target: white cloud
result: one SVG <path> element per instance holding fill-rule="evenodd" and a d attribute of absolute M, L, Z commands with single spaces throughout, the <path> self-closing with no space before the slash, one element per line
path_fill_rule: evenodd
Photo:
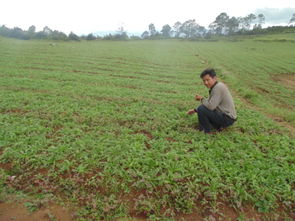
<path fill-rule="evenodd" d="M 295 12 L 295 8 L 261 8 L 263 9 L 258 9 L 255 11 L 257 15 L 261 13 L 264 14 L 267 23 L 273 24 L 278 25 L 276 24 L 281 24 L 288 23 L 292 16 Z"/>

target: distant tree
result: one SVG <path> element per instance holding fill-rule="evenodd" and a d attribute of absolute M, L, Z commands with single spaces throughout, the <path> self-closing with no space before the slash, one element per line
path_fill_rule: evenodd
<path fill-rule="evenodd" d="M 129 37 L 131 38 L 129 39 L 134 40 L 138 40 L 142 39 L 138 36 L 133 35 Z"/>
<path fill-rule="evenodd" d="M 242 21 L 243 21 L 243 29 L 248 30 L 250 30 L 251 26 L 252 25 L 254 20 L 256 19 L 256 15 L 255 15 L 252 13 L 250 14 L 245 17 L 244 17 Z"/>
<path fill-rule="evenodd" d="M 238 17 L 239 23 L 239 30 L 242 32 L 246 31 L 247 27 L 247 23 L 246 25 L 247 22 L 245 18 L 246 17 Z"/>
<path fill-rule="evenodd" d="M 30 26 L 28 30 L 28 34 L 30 38 L 34 38 L 34 36 L 36 32 L 36 28 L 33 24 L 32 26 Z"/>
<path fill-rule="evenodd" d="M 155 26 L 152 22 L 149 26 L 149 30 L 150 36 L 151 37 L 155 36 L 157 32 L 155 28 Z"/>
<path fill-rule="evenodd" d="M 97 38 L 91 33 L 87 35 L 86 38 L 87 41 L 95 40 Z"/>
<path fill-rule="evenodd" d="M 117 31 L 117 34 L 115 35 L 114 36 L 115 39 L 118 40 L 125 40 L 129 39 L 129 37 L 126 31 L 125 31 L 123 26 L 120 26 Z"/>
<path fill-rule="evenodd" d="M 112 40 L 113 37 L 112 34 L 108 33 L 110 34 L 104 36 L 103 39 L 104 40 Z"/>
<path fill-rule="evenodd" d="M 292 17 L 290 19 L 289 24 L 295 23 L 295 13 L 293 13 Z"/>
<path fill-rule="evenodd" d="M 265 16 L 262 14 L 257 14 L 259 15 L 255 18 L 257 18 L 257 22 L 254 26 L 253 29 L 262 29 L 262 24 L 266 23 L 265 22 Z"/>
<path fill-rule="evenodd" d="M 184 34 L 186 38 L 191 38 L 202 37 L 204 35 L 205 29 L 205 28 L 196 23 L 195 19 L 191 19 L 186 21 L 181 25 L 180 29 L 180 33 L 182 33 Z"/>
<path fill-rule="evenodd" d="M 121 34 L 118 33 L 113 35 L 111 34 L 109 34 L 103 37 L 103 40 L 125 40 L 129 39 L 129 38 L 126 32 L 124 32 Z"/>
<path fill-rule="evenodd" d="M 0 27 L 0 36 L 11 37 L 25 40 L 32 39 L 45 39 L 62 40 L 66 40 L 68 39 L 67 35 L 62 32 L 56 31 L 58 30 L 53 31 L 47 26 L 44 27 L 42 31 L 36 32 L 36 28 L 34 25 L 30 26 L 28 30 L 26 31 L 22 30 L 21 28 L 15 27 L 12 29 L 10 29 L 6 27 L 4 25 Z"/>
<path fill-rule="evenodd" d="M 167 38 L 169 38 L 171 35 L 171 30 L 172 28 L 167 24 L 163 26 L 161 31 L 163 36 Z"/>
<path fill-rule="evenodd" d="M 207 31 L 205 27 L 203 26 L 198 26 L 198 33 L 199 37 L 204 37 L 206 35 Z"/>
<path fill-rule="evenodd" d="M 48 37 L 46 38 L 50 38 L 52 34 L 53 31 L 47 26 L 46 25 L 43 29 L 43 33 Z"/>
<path fill-rule="evenodd" d="M 180 33 L 180 28 L 182 24 L 182 23 L 178 21 L 174 24 L 173 29 L 174 34 L 175 33 L 174 35 L 177 39 L 179 37 Z"/>
<path fill-rule="evenodd" d="M 58 30 L 55 30 L 51 33 L 50 38 L 50 39 L 57 40 L 67 40 L 67 35 L 65 33 L 57 31 Z"/>
<path fill-rule="evenodd" d="M 257 17 L 258 21 L 258 24 L 262 26 L 262 24 L 266 23 L 265 22 L 265 16 L 263 14 L 259 14 Z M 295 13 L 293 14 L 295 15 Z M 294 16 L 294 17 L 295 17 L 295 16 Z"/>
<path fill-rule="evenodd" d="M 34 36 L 34 38 L 39 39 L 43 39 L 47 38 L 47 35 L 42 31 L 38 31 L 40 32 L 36 32 Z"/>
<path fill-rule="evenodd" d="M 0 28 L 0 35 L 5 37 L 9 37 L 10 31 L 11 30 L 4 25 L 3 24 Z"/>
<path fill-rule="evenodd" d="M 36 27 L 33 25 L 29 27 L 28 32 L 35 33 L 36 31 Z"/>
<path fill-rule="evenodd" d="M 238 31 L 239 29 L 239 19 L 235 17 L 230 17 L 232 18 L 229 18 L 226 25 L 228 33 L 228 34 L 232 34 Z"/>
<path fill-rule="evenodd" d="M 28 33 L 24 31 L 20 28 L 18 27 L 14 27 L 10 32 L 9 37 L 18 38 L 18 39 L 27 40 L 29 39 Z"/>
<path fill-rule="evenodd" d="M 116 38 L 119 40 L 125 40 L 129 39 L 129 37 L 127 33 L 128 32 L 123 31 L 122 33 L 116 35 Z"/>
<path fill-rule="evenodd" d="M 148 31 L 144 31 L 141 36 L 141 38 L 146 39 L 150 37 L 150 36 Z"/>
<path fill-rule="evenodd" d="M 80 41 L 80 39 L 77 35 L 72 32 L 71 31 L 68 37 L 69 40 L 78 41 Z"/>
<path fill-rule="evenodd" d="M 253 24 L 256 19 L 257 18 L 255 14 L 252 13 L 247 16 L 249 20 L 250 24 L 250 26 Z"/>
<path fill-rule="evenodd" d="M 216 18 L 214 22 L 209 25 L 209 27 L 213 32 L 214 33 L 219 35 L 224 34 L 228 32 L 227 27 L 228 29 L 229 16 L 224 12 L 220 14 L 219 14 Z"/>

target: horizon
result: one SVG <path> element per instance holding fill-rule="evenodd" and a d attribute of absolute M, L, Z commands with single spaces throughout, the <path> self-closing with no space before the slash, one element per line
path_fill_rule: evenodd
<path fill-rule="evenodd" d="M 157 1 L 158 0 L 143 1 L 127 0 L 123 2 L 115 0 L 111 0 L 107 2 L 98 2 L 94 0 L 79 0 L 71 1 L 67 0 L 59 1 L 58 0 L 46 1 L 29 0 L 25 2 L 14 0 L 4 0 L 1 6 L 3 10 L 0 15 L 0 24 L 10 28 L 17 27 L 26 30 L 33 24 L 38 31 L 47 26 L 53 30 L 61 31 L 67 34 L 71 32 L 80 35 L 84 35 L 92 33 L 109 31 L 116 32 L 121 26 L 129 33 L 142 33 L 148 29 L 148 25 L 153 23 L 159 32 L 166 23 L 172 27 L 178 21 L 182 23 L 190 19 L 195 19 L 198 24 L 207 28 L 215 19 L 220 13 L 225 12 L 231 17 L 244 17 L 251 13 L 256 14 L 263 13 L 266 18 L 266 22 L 275 25 L 285 22 L 287 24 L 295 10 L 293 1 L 289 0 L 282 0 L 278 2 L 274 0 L 262 0 L 258 2 L 253 0 L 245 2 L 236 2 L 231 0 L 227 0 L 220 2 L 205 2 L 199 3 L 192 0 L 183 0 L 180 2 L 171 2 L 167 0 Z"/>
<path fill-rule="evenodd" d="M 81 37 L 81 36 L 85 36 L 89 34 L 92 34 L 97 37 L 103 37 L 107 35 L 112 34 L 112 35 L 117 33 L 121 31 L 119 30 L 100 30 L 88 33 L 81 33 L 83 34 L 76 33 L 72 31 L 71 31 L 67 33 L 62 30 L 58 30 L 52 29 L 53 31 L 57 31 L 65 33 L 67 35 L 68 35 L 72 32 L 75 34 L 76 34 Z M 24 29 L 18 26 L 10 27 L 9 27 L 4 24 L 0 24 L 0 27 L 4 25 L 6 27 L 12 29 L 18 27 L 16 28 L 20 28 L 24 31 L 27 31 L 31 25 L 36 27 L 36 32 L 42 31 L 44 27 L 47 27 L 51 29 L 51 27 L 47 25 L 41 28 L 37 28 L 34 24 L 30 25 L 27 29 Z M 148 31 L 148 27 L 147 29 L 141 32 L 142 31 L 132 31 L 124 30 L 129 37 L 132 36 L 139 36 L 139 38 L 144 31 Z M 264 28 L 276 26 L 288 26 L 288 23 L 285 23 L 273 24 L 266 23 L 262 25 L 262 28 Z M 161 30 L 156 28 L 156 30 L 160 32 L 160 31 Z M 205 27 L 207 31 L 209 28 L 209 27 Z"/>

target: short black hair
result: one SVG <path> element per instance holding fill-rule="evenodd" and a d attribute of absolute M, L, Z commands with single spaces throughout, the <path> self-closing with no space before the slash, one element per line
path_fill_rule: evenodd
<path fill-rule="evenodd" d="M 206 75 L 209 75 L 211 78 L 216 77 L 216 73 L 214 69 L 208 68 L 210 69 L 206 69 L 200 74 L 200 78 L 202 78 Z"/>

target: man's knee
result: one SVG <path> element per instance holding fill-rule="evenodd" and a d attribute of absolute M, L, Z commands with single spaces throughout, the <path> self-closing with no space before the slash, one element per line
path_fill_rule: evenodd
<path fill-rule="evenodd" d="M 204 105 L 200 105 L 197 109 L 197 112 L 201 114 L 204 113 L 208 110 Z"/>

